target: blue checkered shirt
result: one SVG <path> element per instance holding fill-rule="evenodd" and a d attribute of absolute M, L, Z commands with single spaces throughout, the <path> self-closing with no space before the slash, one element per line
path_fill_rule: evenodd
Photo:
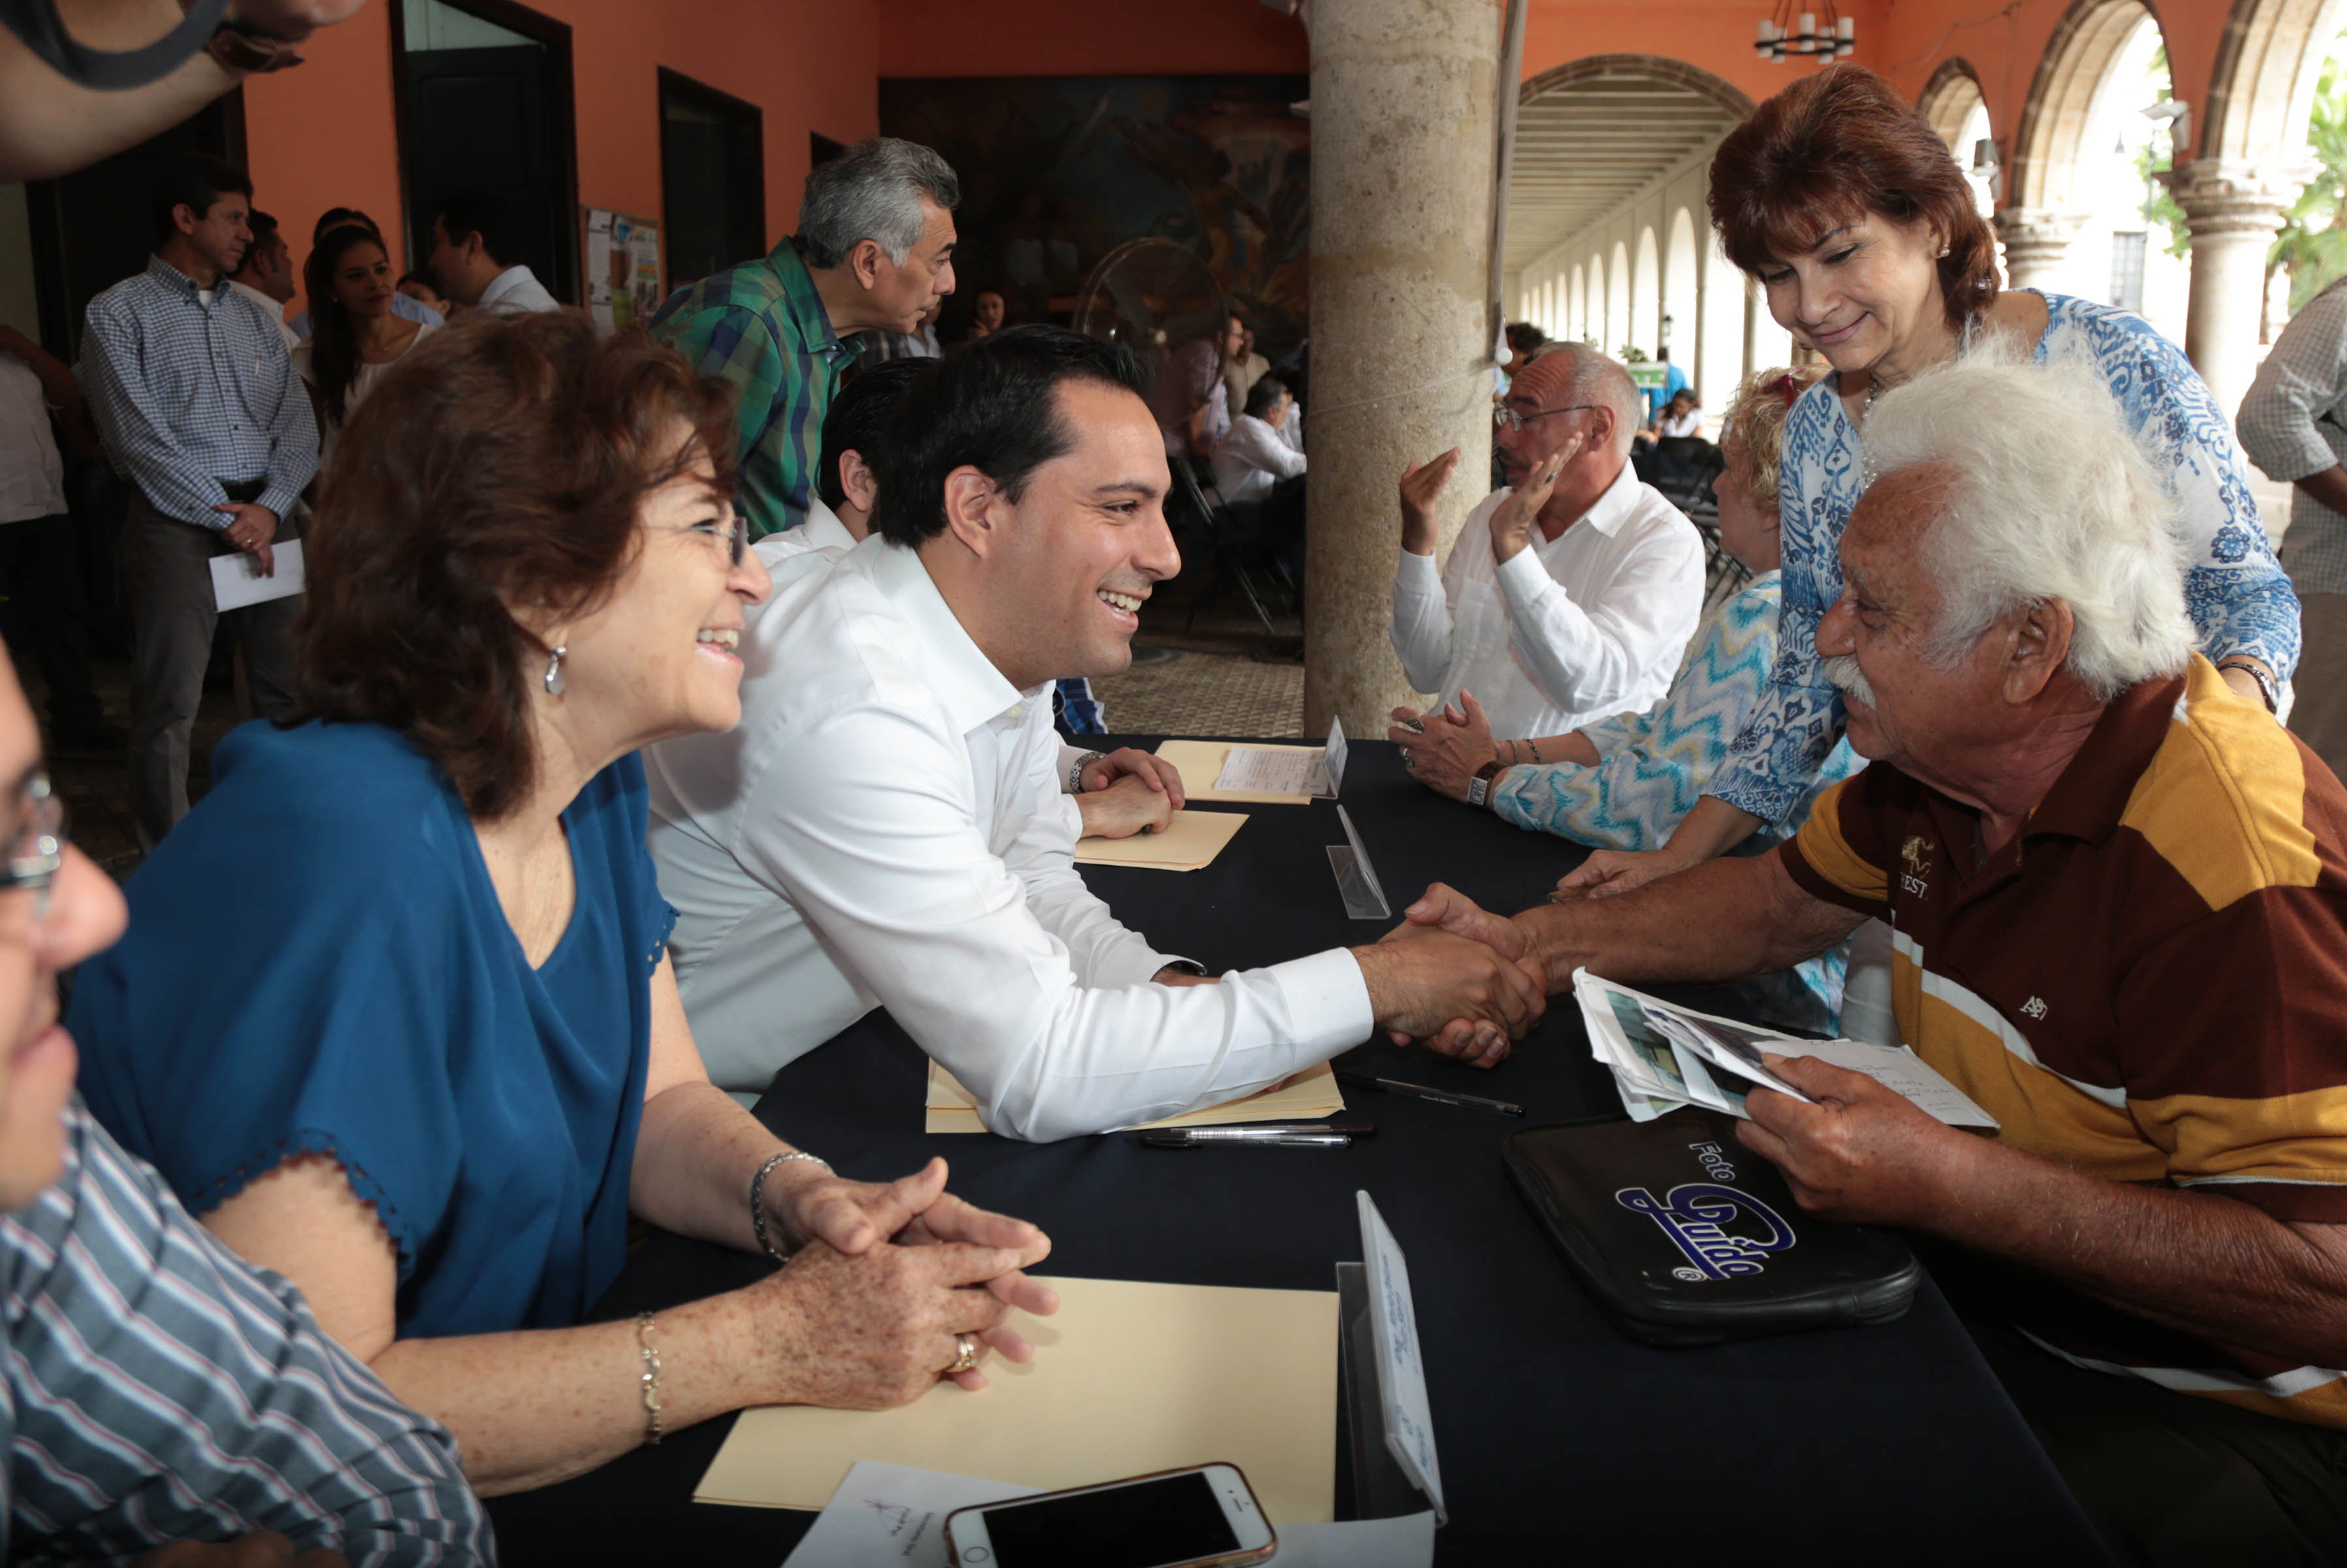
<path fill-rule="evenodd" d="M 229 500 L 222 483 L 265 482 L 257 502 L 282 518 L 318 469 L 319 439 L 310 399 L 295 374 L 276 320 L 223 281 L 207 307 L 195 282 L 155 256 L 145 271 L 101 292 L 87 306 L 80 375 L 111 459 L 164 516 L 218 529 L 231 518 L 216 508 Z"/>
<path fill-rule="evenodd" d="M 2237 412 L 2238 436 L 2250 460 L 2275 481 L 2294 482 L 2347 463 L 2347 289 L 2334 283 L 2291 319 L 2271 348 Z M 2347 518 L 2296 487 L 2280 555 L 2297 593 L 2347 594 Z"/>
<path fill-rule="evenodd" d="M 302 1549 L 332 1548 L 356 1567 L 495 1563 L 492 1533 L 446 1429 L 401 1405 L 372 1373 L 323 1331 L 299 1291 L 279 1276 L 252 1270 L 191 1218 L 154 1169 L 127 1153 L 77 1101 L 67 1110 L 63 1176 L 25 1209 L 0 1216 L 0 1556 L 13 1563 L 126 1562 L 179 1538 L 214 1542 L 274 1529 Z"/>

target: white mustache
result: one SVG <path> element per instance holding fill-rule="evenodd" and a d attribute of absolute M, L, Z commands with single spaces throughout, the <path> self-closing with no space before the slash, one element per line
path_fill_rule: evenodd
<path fill-rule="evenodd" d="M 1850 697 L 1870 708 L 1878 706 L 1870 685 L 1853 655 L 1829 657 L 1822 661 L 1822 669 L 1829 682 Z"/>

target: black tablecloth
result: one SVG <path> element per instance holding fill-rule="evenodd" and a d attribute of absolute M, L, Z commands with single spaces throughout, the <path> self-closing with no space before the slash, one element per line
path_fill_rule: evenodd
<path fill-rule="evenodd" d="M 1347 1061 L 1523 1103 L 1524 1120 L 1389 1097 L 1353 1094 L 1348 1116 L 1373 1118 L 1379 1132 L 1344 1150 L 1145 1150 L 1125 1134 L 1031 1146 L 997 1138 L 924 1135 L 922 1056 L 886 1014 L 875 1014 L 785 1070 L 757 1108 L 767 1125 L 859 1178 L 891 1178 L 944 1153 L 957 1193 L 1044 1225 L 1055 1245 L 1041 1273 L 1266 1287 L 1333 1289 L 1335 1263 L 1360 1257 L 1354 1192 L 1369 1191 L 1409 1257 L 1451 1522 L 1437 1537 L 1441 1563 L 1622 1563 L 1716 1552 L 1730 1562 L 2092 1563 L 2102 1559 L 2091 1529 L 1933 1286 L 1897 1324 L 1699 1349 L 1648 1350 L 1616 1333 L 1573 1279 L 1503 1173 L 1499 1144 L 1518 1128 L 1619 1109 L 1567 996 L 1503 1066 L 1486 1073 L 1372 1043 Z M 1323 850 L 1344 838 L 1329 803 L 1260 806 L 1212 867 L 1187 875 L 1091 866 L 1086 879 L 1131 926 L 1214 968 L 1248 967 L 1375 938 L 1386 925 L 1346 918 Z M 494 1504 L 506 1563 L 671 1562 L 774 1568 L 812 1515 L 691 1504 L 690 1494 L 732 1422 L 709 1421 L 571 1482 Z M 1499 910 L 1534 903 L 1583 852 L 1433 795 L 1408 781 L 1389 743 L 1355 742 L 1343 797 L 1397 911 L 1438 877 Z M 762 1265 L 704 1245 L 661 1235 L 635 1255 L 598 1316 L 623 1317 L 747 1283 Z M 1133 1399 L 1148 1404 L 1148 1368 L 1134 1368 Z"/>

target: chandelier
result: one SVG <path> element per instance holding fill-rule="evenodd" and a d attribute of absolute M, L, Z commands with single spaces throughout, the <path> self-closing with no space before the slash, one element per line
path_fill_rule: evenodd
<path fill-rule="evenodd" d="M 1853 55 L 1855 46 L 1854 18 L 1840 15 L 1832 0 L 1823 0 L 1822 26 L 1818 13 L 1804 11 L 1796 15 L 1791 8 L 1797 0 L 1779 0 L 1774 15 L 1759 21 L 1754 48 L 1760 58 L 1781 64 L 1792 56 L 1822 59 Z"/>

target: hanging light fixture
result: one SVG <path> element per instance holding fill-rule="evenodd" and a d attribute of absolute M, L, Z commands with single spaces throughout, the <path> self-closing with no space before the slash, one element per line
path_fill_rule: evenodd
<path fill-rule="evenodd" d="M 1823 59 L 1851 56 L 1855 47 L 1854 18 L 1840 15 L 1832 0 L 1807 0 L 1823 5 L 1822 14 L 1811 11 L 1794 12 L 1793 6 L 1801 0 L 1779 0 L 1773 14 L 1758 22 L 1754 47 L 1759 57 L 1777 64 L 1795 56 Z"/>

